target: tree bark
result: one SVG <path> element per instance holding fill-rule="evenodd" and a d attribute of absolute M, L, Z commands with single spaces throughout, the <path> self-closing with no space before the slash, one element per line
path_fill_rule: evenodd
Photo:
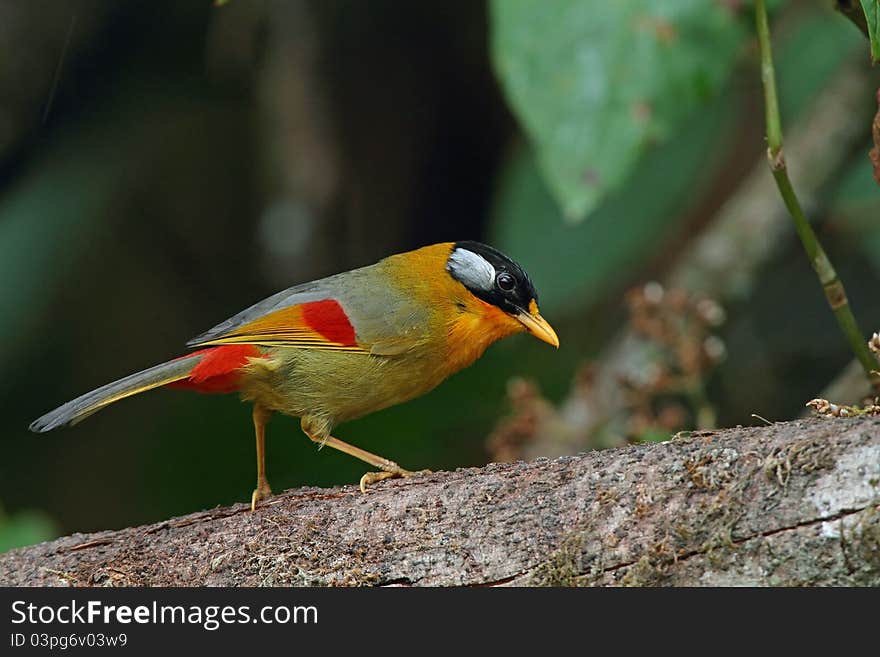
<path fill-rule="evenodd" d="M 75 535 L 0 555 L 0 585 L 154 586 L 263 585 L 880 585 L 880 418 L 833 418 L 697 433 L 660 444 L 646 444 L 528 463 L 497 464 L 376 484 L 365 496 L 354 486 L 327 489 L 305 488 L 280 494 L 251 513 L 247 504 L 210 510 L 143 527 Z"/>

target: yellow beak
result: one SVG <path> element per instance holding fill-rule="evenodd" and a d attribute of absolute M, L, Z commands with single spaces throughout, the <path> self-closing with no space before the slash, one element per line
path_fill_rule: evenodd
<path fill-rule="evenodd" d="M 537 312 L 536 306 L 532 313 L 522 311 L 515 316 L 525 327 L 527 331 L 537 338 L 557 348 L 559 347 L 559 339 L 555 331 L 545 319 Z"/>

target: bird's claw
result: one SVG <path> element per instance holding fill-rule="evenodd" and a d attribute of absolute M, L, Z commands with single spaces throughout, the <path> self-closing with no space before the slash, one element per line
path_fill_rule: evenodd
<path fill-rule="evenodd" d="M 258 502 L 267 499 L 272 496 L 272 492 L 267 482 L 260 482 L 252 494 L 251 505 L 251 512 L 255 511 Z"/>
<path fill-rule="evenodd" d="M 368 472 L 363 475 L 360 480 L 360 491 L 365 494 L 367 486 L 389 478 L 399 478 L 397 477 L 407 478 L 418 475 L 431 474 L 431 470 L 422 470 L 414 472 L 400 469 L 402 470 L 392 471 Z"/>

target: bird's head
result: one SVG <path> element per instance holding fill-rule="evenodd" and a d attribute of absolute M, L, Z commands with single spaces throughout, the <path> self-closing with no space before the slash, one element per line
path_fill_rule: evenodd
<path fill-rule="evenodd" d="M 493 247 L 474 241 L 459 241 L 454 244 L 446 264 L 446 271 L 480 300 L 497 308 L 520 323 L 524 329 L 539 339 L 558 348 L 559 339 L 555 331 L 541 315 L 538 308 L 538 294 L 528 274 L 515 262 Z"/>

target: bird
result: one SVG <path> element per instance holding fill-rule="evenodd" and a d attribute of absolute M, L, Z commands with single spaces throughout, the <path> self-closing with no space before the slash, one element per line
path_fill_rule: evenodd
<path fill-rule="evenodd" d="M 363 461 L 377 469 L 362 475 L 360 490 L 387 478 L 408 477 L 430 471 L 410 471 L 389 460 L 331 436 L 337 425 L 426 394 L 455 372 L 472 365 L 495 341 L 524 331 L 558 349 L 559 336 L 539 312 L 537 292 L 526 270 L 497 249 L 473 240 L 440 243 L 389 256 L 373 264 L 291 287 L 249 307 L 186 343 L 194 351 L 95 389 L 52 410 L 31 423 L 29 430 L 39 433 L 74 424 L 119 400 L 159 387 L 189 389 L 204 393 L 239 393 L 242 400 L 251 402 L 256 445 L 257 483 L 251 497 L 251 511 L 272 495 L 265 468 L 265 425 L 275 412 L 299 418 L 303 434 L 320 446 L 329 446 Z"/>

